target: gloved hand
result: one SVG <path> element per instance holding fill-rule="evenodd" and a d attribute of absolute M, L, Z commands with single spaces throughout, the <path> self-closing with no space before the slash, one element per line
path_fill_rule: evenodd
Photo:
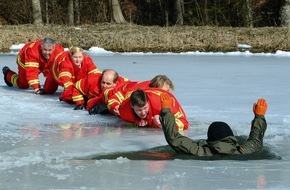
<path fill-rule="evenodd" d="M 89 114 L 91 115 L 98 114 L 108 114 L 109 112 L 108 107 L 107 109 L 107 105 L 102 104 L 100 105 L 96 105 L 92 106 L 89 110 Z"/>
<path fill-rule="evenodd" d="M 85 109 L 85 104 L 81 104 L 77 105 L 74 109 L 75 110 L 81 110 Z"/>
<path fill-rule="evenodd" d="M 161 108 L 171 108 L 172 106 L 172 99 L 168 94 L 164 93 L 163 92 L 160 96 L 161 102 Z"/>
<path fill-rule="evenodd" d="M 37 88 L 39 89 L 35 89 L 34 92 L 36 94 L 41 95 L 45 94 L 45 91 L 41 88 Z"/>
<path fill-rule="evenodd" d="M 267 110 L 268 105 L 267 104 L 266 100 L 262 98 L 260 99 L 258 99 L 257 103 L 254 103 L 253 106 L 253 111 L 256 116 L 258 115 L 262 115 L 264 116 Z"/>

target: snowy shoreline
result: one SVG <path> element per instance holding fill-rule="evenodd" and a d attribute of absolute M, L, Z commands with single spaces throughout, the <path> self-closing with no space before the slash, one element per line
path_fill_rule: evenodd
<path fill-rule="evenodd" d="M 116 52 L 108 51 L 103 48 L 97 47 L 92 47 L 88 50 L 85 50 L 85 52 L 93 56 L 103 55 L 101 56 L 108 55 L 118 54 L 127 55 L 153 55 L 169 55 L 167 54 L 176 55 L 199 55 L 197 56 L 203 55 L 224 56 L 224 55 L 231 56 L 263 56 L 290 57 L 290 52 L 286 51 L 279 50 L 274 53 L 262 53 L 264 52 L 257 53 L 253 53 L 248 50 L 244 51 L 228 52 L 200 52 L 202 51 L 185 52 L 175 53 L 171 52 L 161 53 L 145 52 L 147 53 L 141 52 Z M 19 51 L 25 44 L 19 44 L 17 45 L 12 45 L 10 48 L 11 52 L 6 53 L 0 52 L 1 55 L 14 55 L 18 53 Z M 65 48 L 66 51 L 69 48 Z"/>

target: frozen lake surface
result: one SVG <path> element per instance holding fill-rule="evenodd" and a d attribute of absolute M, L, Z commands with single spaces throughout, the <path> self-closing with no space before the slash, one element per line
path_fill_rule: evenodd
<path fill-rule="evenodd" d="M 74 107 L 58 100 L 61 89 L 54 95 L 36 96 L 31 90 L 20 90 L 16 88 L 9 88 L 4 84 L 2 71 L 0 75 L 0 108 L 1 112 L 0 137 L 0 187 L 6 189 L 181 189 L 290 189 L 290 111 L 289 107 L 290 89 L 290 70 L 289 55 L 237 53 L 233 54 L 214 53 L 152 54 L 137 54 L 99 53 L 89 52 L 93 59 L 100 69 L 112 68 L 132 80 L 148 80 L 159 74 L 167 74 L 174 83 L 176 88 L 173 92 L 183 107 L 190 122 L 189 130 L 185 131 L 185 135 L 195 139 L 206 138 L 207 127 L 212 121 L 221 120 L 230 124 L 235 134 L 242 135 L 248 135 L 251 121 L 253 117 L 252 104 L 260 97 L 266 98 L 268 102 L 268 110 L 266 116 L 268 127 L 264 140 L 264 145 L 272 156 L 246 158 L 242 159 L 209 159 L 205 160 L 175 155 L 173 151 L 168 147 L 161 130 L 133 128 L 125 127 L 122 121 L 113 116 L 89 115 L 87 111 L 74 111 Z M 12 70 L 16 70 L 16 54 L 0 54 L 0 61 L 1 68 L 5 65 L 9 66 Z M 146 150 L 157 147 L 154 152 Z"/>

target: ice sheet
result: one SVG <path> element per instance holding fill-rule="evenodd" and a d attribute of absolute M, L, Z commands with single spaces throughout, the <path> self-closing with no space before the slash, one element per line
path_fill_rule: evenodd
<path fill-rule="evenodd" d="M 55 95 L 37 96 L 31 90 L 22 90 L 7 87 L 2 79 L 0 83 L 1 126 L 0 131 L 0 185 L 6 189 L 194 189 L 289 189 L 290 163 L 290 117 L 289 104 L 290 90 L 289 86 L 290 76 L 289 54 L 280 51 L 275 54 L 253 54 L 248 52 L 238 53 L 184 53 L 178 54 L 168 53 L 164 54 L 142 53 L 114 53 L 92 48 L 88 53 L 93 59 L 100 69 L 112 68 L 132 80 L 148 80 L 159 74 L 165 74 L 169 76 L 176 86 L 175 95 L 183 107 L 190 122 L 190 128 L 184 134 L 192 138 L 198 139 L 205 138 L 208 125 L 213 121 L 220 120 L 227 122 L 232 126 L 235 134 L 248 135 L 251 119 L 253 118 L 252 105 L 258 98 L 263 97 L 267 99 L 269 107 L 266 117 L 268 124 L 264 142 L 266 147 L 283 159 L 241 160 L 202 160 L 177 158 L 172 160 L 131 160 L 122 154 L 116 156 L 120 152 L 129 152 L 140 151 L 167 145 L 161 130 L 152 129 L 142 129 L 125 127 L 122 121 L 113 116 L 90 115 L 85 111 L 74 111 L 73 106 L 58 101 L 61 87 Z M 1 66 L 8 65 L 11 69 L 16 70 L 16 53 L 0 55 Z M 115 155 L 115 159 L 78 159 L 100 155 L 111 155 Z M 166 158 L 166 154 L 158 155 Z M 1 72 L 0 77 L 4 78 Z"/>

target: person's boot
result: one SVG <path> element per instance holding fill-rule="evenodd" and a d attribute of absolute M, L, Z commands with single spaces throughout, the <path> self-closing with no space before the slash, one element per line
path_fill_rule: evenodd
<path fill-rule="evenodd" d="M 7 75 L 10 70 L 10 68 L 6 66 L 5 65 L 2 69 L 3 74 L 4 76 L 4 80 L 7 86 L 11 87 L 14 85 L 7 80 Z"/>

